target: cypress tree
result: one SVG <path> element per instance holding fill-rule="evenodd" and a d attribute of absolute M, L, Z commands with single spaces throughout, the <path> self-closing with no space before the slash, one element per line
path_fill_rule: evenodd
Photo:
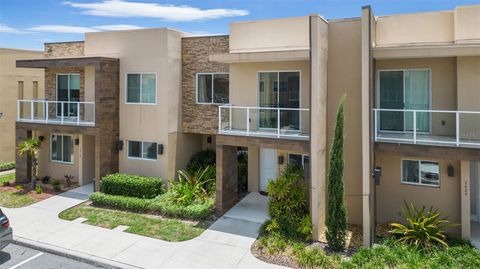
<path fill-rule="evenodd" d="M 327 243 L 332 250 L 336 251 L 340 251 L 345 248 L 346 240 L 347 218 L 346 215 L 346 209 L 344 201 L 344 184 L 343 180 L 344 160 L 343 154 L 344 132 L 344 107 L 345 95 L 341 97 L 336 117 L 336 123 L 334 137 L 330 153 L 330 154 L 327 189 L 328 200 L 327 204 L 326 227 L 327 227 L 326 234 Z"/>

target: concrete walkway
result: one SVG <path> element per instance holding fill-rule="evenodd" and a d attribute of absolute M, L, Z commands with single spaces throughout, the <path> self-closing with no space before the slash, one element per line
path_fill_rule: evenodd
<path fill-rule="evenodd" d="M 281 267 L 262 262 L 254 257 L 249 250 L 258 235 L 258 228 L 267 218 L 267 198 L 257 193 L 251 193 L 218 220 L 208 229 L 197 238 L 183 242 L 168 242 L 137 235 L 116 230 L 112 230 L 84 224 L 77 220 L 67 221 L 57 218 L 60 212 L 87 200 L 94 187 L 90 184 L 75 189 L 23 208 L 13 209 L 2 208 L 9 218 L 14 231 L 14 238 L 19 242 L 27 243 L 50 249 L 59 253 L 93 260 L 122 268 L 279 268 Z"/>

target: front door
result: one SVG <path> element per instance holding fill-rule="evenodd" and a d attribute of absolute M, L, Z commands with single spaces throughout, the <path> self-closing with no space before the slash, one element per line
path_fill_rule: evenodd
<path fill-rule="evenodd" d="M 431 109 L 430 100 L 430 70 L 386 70 L 379 72 L 379 96 L 378 104 L 380 109 L 415 110 L 421 110 L 416 113 L 416 130 L 420 132 L 430 132 L 430 113 L 423 111 Z M 413 112 L 393 111 L 380 111 L 380 131 L 409 132 L 413 131 Z"/>
<path fill-rule="evenodd" d="M 471 161 L 471 167 L 470 171 L 471 175 L 470 186 L 471 190 L 470 191 L 470 197 L 471 201 L 470 205 L 471 213 L 471 221 L 476 222 L 480 222 L 480 162 L 475 162 Z"/>
<path fill-rule="evenodd" d="M 260 151 L 260 192 L 266 192 L 268 181 L 272 180 L 277 178 L 277 152 L 275 149 L 271 149 L 261 148 Z"/>

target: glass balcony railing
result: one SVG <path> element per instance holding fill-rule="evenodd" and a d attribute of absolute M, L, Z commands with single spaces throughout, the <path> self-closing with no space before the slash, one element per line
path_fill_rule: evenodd
<path fill-rule="evenodd" d="M 219 107 L 219 134 L 239 135 L 246 136 L 266 137 L 283 138 L 308 140 L 310 131 L 309 124 L 309 109 L 293 108 L 248 107 L 225 105 Z"/>
<path fill-rule="evenodd" d="M 17 100 L 17 122 L 26 122 L 69 125 L 80 125 L 95 126 L 95 104 L 92 102 L 79 102 L 57 101 L 33 100 Z"/>
<path fill-rule="evenodd" d="M 480 111 L 460 111 L 438 110 L 421 110 L 399 109 L 373 109 L 374 113 L 375 135 L 375 141 L 382 142 L 408 143 L 413 144 L 436 145 L 480 148 Z"/>

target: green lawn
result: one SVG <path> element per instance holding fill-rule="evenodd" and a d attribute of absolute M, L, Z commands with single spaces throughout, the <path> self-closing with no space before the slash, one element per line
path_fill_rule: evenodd
<path fill-rule="evenodd" d="M 0 185 L 2 185 L 6 182 L 11 182 L 15 180 L 15 173 L 11 173 L 9 174 L 1 175 L 0 178 Z"/>
<path fill-rule="evenodd" d="M 11 208 L 23 207 L 32 204 L 36 202 L 36 200 L 25 193 L 17 191 L 18 192 L 8 192 L 0 191 L 0 206 Z M 14 181 L 15 177 L 15 173 L 11 173 L 4 175 L 0 176 L 0 185 L 2 185 L 6 182 L 10 182 Z"/>
<path fill-rule="evenodd" d="M 129 226 L 126 232 L 132 233 L 155 238 L 167 241 L 183 241 L 191 239 L 198 236 L 206 229 L 206 225 L 202 223 L 197 224 L 189 223 L 174 219 L 168 219 L 136 213 L 92 207 L 85 205 L 82 205 L 66 210 L 60 213 L 59 218 L 67 220 L 73 220 L 79 217 L 83 217 L 87 219 L 84 223 L 111 229 L 121 225 Z"/>

